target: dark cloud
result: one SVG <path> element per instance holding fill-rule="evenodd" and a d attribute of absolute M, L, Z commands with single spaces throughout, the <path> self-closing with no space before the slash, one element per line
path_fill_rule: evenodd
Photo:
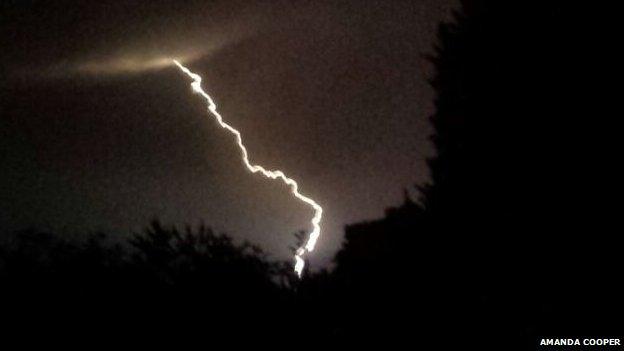
<path fill-rule="evenodd" d="M 285 186 L 250 175 L 242 168 L 234 142 L 207 117 L 202 101 L 191 93 L 186 77 L 166 65 L 169 57 L 185 58 L 191 68 L 204 76 L 204 87 L 214 96 L 225 119 L 241 130 L 253 161 L 270 167 L 282 169 L 299 181 L 302 190 L 325 206 L 324 231 L 314 260 L 326 262 L 340 242 L 344 224 L 381 215 L 384 208 L 400 202 L 403 188 L 429 179 L 425 160 L 430 154 L 428 117 L 432 104 L 424 54 L 432 51 L 438 21 L 448 18 L 453 1 L 430 1 L 270 2 L 257 4 L 239 1 L 189 2 L 147 1 L 132 2 L 100 1 L 13 2 L 3 3 L 0 40 L 3 50 L 0 61 L 7 74 L 0 94 L 3 175 L 0 191 L 3 225 L 12 228 L 28 225 L 119 230 L 123 233 L 146 224 L 154 215 L 170 223 L 196 223 L 200 220 L 263 245 L 276 254 L 285 257 L 294 231 L 306 229 L 311 215 L 307 208 L 291 198 Z"/>

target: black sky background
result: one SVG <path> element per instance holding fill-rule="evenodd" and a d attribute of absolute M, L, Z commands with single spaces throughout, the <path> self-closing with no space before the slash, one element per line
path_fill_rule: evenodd
<path fill-rule="evenodd" d="M 287 258 L 297 230 L 309 230 L 310 211 L 290 196 L 286 186 L 246 173 L 233 140 L 207 114 L 202 99 L 191 93 L 188 79 L 172 66 L 163 65 L 163 58 L 178 57 L 204 78 L 204 88 L 213 96 L 226 120 L 241 131 L 253 162 L 282 170 L 299 182 L 301 191 L 318 201 L 325 208 L 322 237 L 311 261 L 318 266 L 328 263 L 341 242 L 344 224 L 381 216 L 385 207 L 400 203 L 403 189 L 428 180 L 425 159 L 432 155 L 427 118 L 432 112 L 432 92 L 426 80 L 430 69 L 423 55 L 432 52 L 438 23 L 449 18 L 455 1 L 419 1 L 275 2 L 256 4 L 241 1 L 139 2 L 19 1 L 3 2 L 0 26 L 1 63 L 0 98 L 0 226 L 9 230 L 31 227 L 72 232 L 103 230 L 123 236 L 146 225 L 154 217 L 168 224 L 203 223 L 261 245 L 278 258 Z"/>

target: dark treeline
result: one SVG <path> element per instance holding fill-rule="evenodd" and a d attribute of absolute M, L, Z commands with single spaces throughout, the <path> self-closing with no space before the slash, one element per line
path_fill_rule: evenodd
<path fill-rule="evenodd" d="M 348 346 L 378 343 L 425 349 L 477 349 L 536 350 L 538 337 L 616 336 L 624 330 L 621 316 L 624 311 L 618 248 L 614 232 L 608 228 L 613 211 L 602 198 L 604 189 L 597 182 L 602 144 L 583 142 L 598 132 L 578 100 L 584 86 L 574 59 L 584 48 L 578 44 L 577 24 L 564 5 L 516 1 L 463 1 L 452 23 L 440 24 L 438 44 L 430 59 L 436 71 L 430 81 L 436 92 L 433 143 L 438 153 L 429 161 L 432 183 L 417 185 L 421 195 L 387 211 L 382 219 L 346 226 L 345 242 L 335 258 L 335 270 L 305 274 L 301 281 L 292 274 L 291 262 L 273 261 L 254 245 L 239 244 L 204 227 L 179 231 L 156 223 L 124 244 L 108 242 L 105 236 L 92 236 L 83 242 L 68 241 L 59 235 L 28 231 L 6 237 L 0 249 L 0 276 L 3 314 L 16 316 L 10 323 L 28 330 L 35 324 L 52 329 L 69 317 L 71 330 L 110 339 L 122 334 L 157 341 L 163 338 L 198 341 L 207 346 L 216 339 L 270 344 L 278 348 L 330 343 Z"/>
<path fill-rule="evenodd" d="M 244 335 L 251 338 L 271 335 L 277 332 L 292 335 L 295 326 L 291 321 L 294 299 L 292 287 L 295 280 L 291 265 L 269 260 L 259 247 L 244 242 L 237 245 L 228 235 L 218 234 L 203 226 L 178 231 L 175 227 L 165 228 L 155 221 L 142 233 L 136 234 L 126 243 L 113 243 L 104 234 L 90 235 L 85 241 L 65 240 L 62 236 L 30 230 L 8 236 L 0 249 L 0 275 L 5 317 L 9 311 L 16 317 L 15 321 L 29 332 L 35 327 L 56 331 L 59 325 L 73 333 L 101 336 L 127 332 L 138 338 L 147 338 L 156 342 L 153 335 L 187 335 L 186 339 L 210 337 L 214 339 Z"/>

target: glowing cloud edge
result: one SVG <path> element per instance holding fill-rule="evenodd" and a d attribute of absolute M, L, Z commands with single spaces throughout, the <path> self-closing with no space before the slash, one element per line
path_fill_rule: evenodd
<path fill-rule="evenodd" d="M 309 235 L 305 245 L 297 249 L 294 256 L 295 261 L 294 270 L 300 278 L 306 263 L 304 258 L 307 253 L 313 251 L 320 236 L 320 224 L 322 217 L 323 209 L 318 203 L 298 191 L 298 183 L 294 180 L 288 177 L 280 170 L 267 170 L 263 167 L 259 165 L 253 165 L 249 162 L 247 149 L 243 144 L 240 132 L 228 124 L 224 122 L 222 117 L 217 110 L 217 107 L 212 98 L 205 92 L 201 86 L 202 79 L 201 76 L 189 70 L 178 61 L 174 59 L 172 60 L 178 68 L 193 80 L 191 84 L 193 91 L 201 95 L 207 102 L 209 111 L 215 118 L 221 127 L 227 130 L 235 136 L 240 150 L 243 162 L 247 169 L 252 173 L 260 173 L 267 178 L 274 179 L 279 178 L 290 187 L 292 193 L 296 198 L 305 203 L 314 209 L 314 215 L 311 221 L 313 229 Z"/>

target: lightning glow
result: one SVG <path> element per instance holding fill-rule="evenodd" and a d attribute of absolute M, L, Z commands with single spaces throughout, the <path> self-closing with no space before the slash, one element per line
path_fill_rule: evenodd
<path fill-rule="evenodd" d="M 321 231 L 320 225 L 323 209 L 319 204 L 310 198 L 300 193 L 298 189 L 298 183 L 294 180 L 288 177 L 280 170 L 267 170 L 263 167 L 259 165 L 255 165 L 250 163 L 247 150 L 243 144 L 240 132 L 228 124 L 224 122 L 222 117 L 217 110 L 217 107 L 212 98 L 205 92 L 201 86 L 202 78 L 197 74 L 192 72 L 178 61 L 173 59 L 174 63 L 187 75 L 194 81 L 191 84 L 193 91 L 201 95 L 207 102 L 209 112 L 213 115 L 221 127 L 227 130 L 236 137 L 237 144 L 241 152 L 242 161 L 248 170 L 252 173 L 259 173 L 267 178 L 274 179 L 280 179 L 290 187 L 291 192 L 296 198 L 305 203 L 314 209 L 314 217 L 311 219 L 312 229 L 304 246 L 297 249 L 294 257 L 295 261 L 294 270 L 300 278 L 305 265 L 304 256 L 309 252 L 313 252 Z"/>

